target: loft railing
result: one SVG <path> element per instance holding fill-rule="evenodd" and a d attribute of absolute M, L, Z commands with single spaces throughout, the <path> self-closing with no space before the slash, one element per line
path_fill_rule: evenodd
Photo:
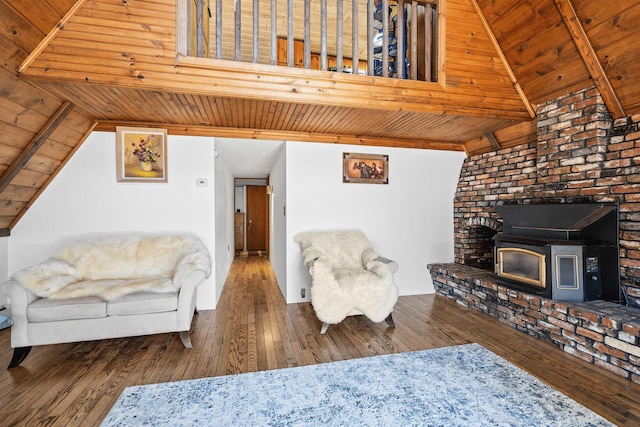
<path fill-rule="evenodd" d="M 219 0 L 211 3 L 207 0 L 182 0 L 178 19 L 185 19 L 188 23 L 182 30 L 187 33 L 185 47 L 186 55 L 246 62 L 397 78 L 430 81 L 437 81 L 439 24 L 438 0 Z"/>

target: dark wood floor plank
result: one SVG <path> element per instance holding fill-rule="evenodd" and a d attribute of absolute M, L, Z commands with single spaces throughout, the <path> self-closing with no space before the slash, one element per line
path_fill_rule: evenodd
<path fill-rule="evenodd" d="M 0 426 L 84 426 L 99 425 L 124 388 L 128 386 L 305 365 L 476 342 L 619 425 L 640 426 L 640 386 L 562 352 L 548 343 L 539 341 L 472 310 L 435 295 L 401 296 L 394 310 L 395 330 L 382 323 L 374 324 L 363 316 L 349 317 L 320 336 L 320 325 L 310 303 L 286 305 L 266 257 L 240 257 L 234 261 L 216 310 L 201 312 L 194 318 L 191 337 L 194 349 L 185 349 L 176 333 L 37 347 L 20 367 L 10 370 L 0 369 Z M 11 355 L 9 329 L 0 331 L 0 364 L 8 365 Z"/>

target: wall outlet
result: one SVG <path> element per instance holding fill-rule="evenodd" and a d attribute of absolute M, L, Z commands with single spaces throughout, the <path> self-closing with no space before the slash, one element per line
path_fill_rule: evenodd
<path fill-rule="evenodd" d="M 306 288 L 302 288 L 300 292 L 301 293 L 301 297 L 304 298 L 305 298 L 306 292 Z"/>

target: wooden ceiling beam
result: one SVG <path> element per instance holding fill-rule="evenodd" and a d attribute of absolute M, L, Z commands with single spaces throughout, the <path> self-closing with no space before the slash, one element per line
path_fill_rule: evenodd
<path fill-rule="evenodd" d="M 175 135 L 204 136 L 226 138 L 238 138 L 262 140 L 286 140 L 304 142 L 310 142 L 375 146 L 381 146 L 403 148 L 426 149 L 453 151 L 464 151 L 463 143 L 423 139 L 409 139 L 373 137 L 350 135 L 334 135 L 306 132 L 266 130 L 243 128 L 234 128 L 207 126 L 146 123 L 122 121 L 100 121 L 96 127 L 95 131 L 115 131 L 116 126 L 140 126 L 167 129 L 168 133 Z"/>
<path fill-rule="evenodd" d="M 529 115 L 532 119 L 536 117 L 536 109 L 529 100 L 519 82 L 506 58 L 503 51 L 498 42 L 496 37 L 479 5 L 478 4 L 477 0 L 471 0 L 471 1 L 494 48 L 497 54 L 506 70 L 515 90 L 521 99 Z"/>
<path fill-rule="evenodd" d="M 16 72 L 21 73 L 29 67 L 33 62 L 49 45 L 64 27 L 69 20 L 84 6 L 87 0 L 77 0 L 76 2 L 60 21 L 56 25 L 30 54 L 25 59 L 18 68 Z"/>
<path fill-rule="evenodd" d="M 74 107 L 73 103 L 66 101 L 49 120 L 33 139 L 24 149 L 4 172 L 0 177 L 0 193 L 4 190 L 25 166 L 42 145 L 55 130 Z"/>
<path fill-rule="evenodd" d="M 611 85 L 591 43 L 578 17 L 571 0 L 554 0 L 556 5 L 591 76 L 603 99 L 614 119 L 626 117 L 625 112 L 614 90 Z"/>
<path fill-rule="evenodd" d="M 451 83 L 446 90 L 441 83 L 366 76 L 238 62 L 191 57 L 180 60 L 177 66 L 167 64 L 155 66 L 160 71 L 147 74 L 147 78 L 134 78 L 122 75 L 112 77 L 105 74 L 94 75 L 90 78 L 80 81 L 76 72 L 60 74 L 54 69 L 43 71 L 46 75 L 35 75 L 40 72 L 33 69 L 22 75 L 24 79 L 38 85 L 75 84 L 117 87 L 121 90 L 128 89 L 240 99 L 247 99 L 304 104 L 334 105 L 349 108 L 395 111 L 516 120 L 520 121 L 532 118 L 529 112 L 519 108 L 521 100 L 513 99 L 508 100 L 489 91 L 480 96 L 469 91 L 453 91 Z M 73 96 L 68 92 L 63 96 Z"/>
<path fill-rule="evenodd" d="M 484 136 L 489 140 L 492 148 L 497 151 L 498 149 L 499 151 L 502 147 L 501 146 L 495 137 L 493 133 L 489 132 Z"/>

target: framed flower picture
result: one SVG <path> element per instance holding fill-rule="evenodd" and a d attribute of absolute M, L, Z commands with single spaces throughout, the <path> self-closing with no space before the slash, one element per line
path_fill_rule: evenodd
<path fill-rule="evenodd" d="M 167 129 L 124 127 L 117 126 L 116 131 L 116 142 L 117 182 L 167 182 Z"/>

